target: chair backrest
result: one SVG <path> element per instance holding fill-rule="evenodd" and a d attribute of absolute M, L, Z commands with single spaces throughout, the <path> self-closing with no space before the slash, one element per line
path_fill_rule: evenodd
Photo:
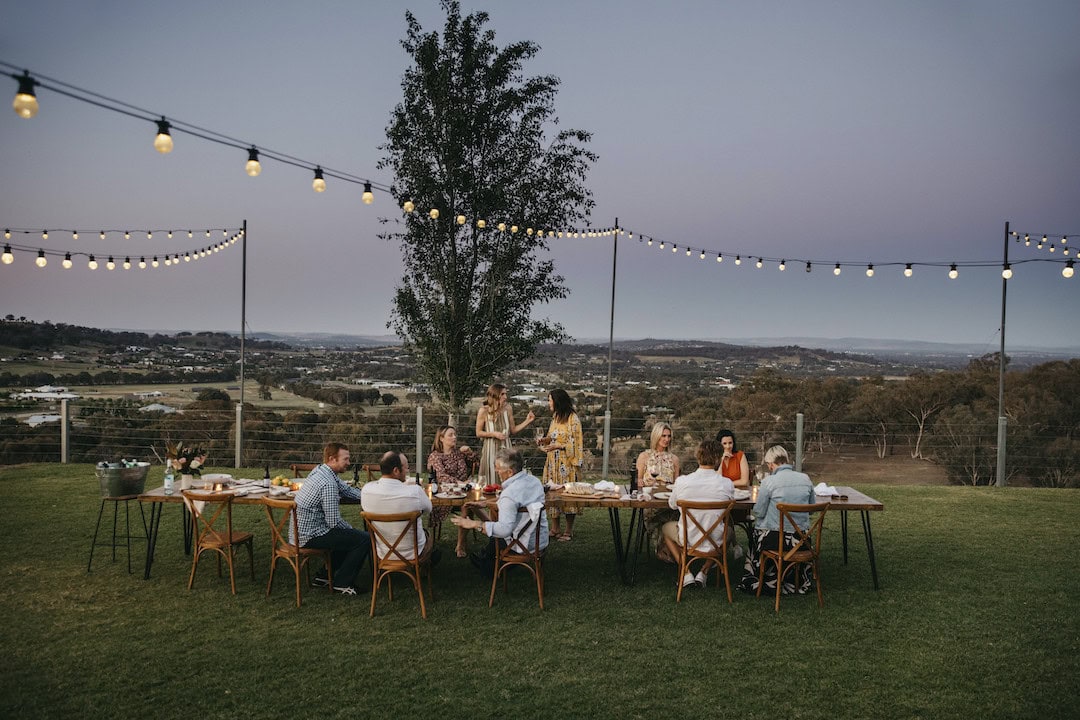
<path fill-rule="evenodd" d="M 714 554 L 724 547 L 729 525 L 726 521 L 735 502 L 733 499 L 724 501 L 700 501 L 680 500 L 676 503 L 682 517 L 682 545 L 688 554 Z"/>
<path fill-rule="evenodd" d="M 279 499 L 267 497 L 263 499 L 264 507 L 271 529 L 273 547 L 289 546 L 296 547 L 298 546 L 290 541 L 289 537 L 299 539 L 298 521 L 295 511 L 295 503 L 290 499 Z M 285 511 L 279 516 L 275 516 L 275 511 Z"/>
<path fill-rule="evenodd" d="M 541 552 L 541 536 L 542 524 L 539 520 L 546 510 L 541 506 L 536 522 L 530 519 L 526 522 L 522 522 L 523 518 L 529 518 L 529 512 L 527 507 L 518 507 L 518 522 L 515 526 L 516 529 L 509 538 L 497 538 L 498 543 L 502 546 L 501 552 L 504 556 L 523 557 L 537 557 Z M 533 550 L 529 550 L 527 540 L 530 531 L 534 535 Z"/>
<path fill-rule="evenodd" d="M 790 548 L 784 550 L 784 533 L 779 533 L 779 544 L 778 551 L 788 560 L 794 553 L 803 552 L 810 552 L 816 556 L 820 549 L 820 538 L 826 513 L 830 506 L 829 502 L 810 504 L 800 504 L 778 503 L 776 507 L 779 513 L 780 523 L 781 528 L 789 526 L 795 529 L 791 534 L 793 542 Z M 816 518 L 811 522 L 806 530 L 801 529 L 791 516 L 795 513 L 806 513 L 810 515 L 818 514 Z"/>
<path fill-rule="evenodd" d="M 228 544 L 232 533 L 232 503 L 235 495 L 230 492 L 213 493 L 183 490 L 181 494 L 192 516 L 194 535 L 198 544 L 202 545 L 208 540 L 216 544 Z M 218 524 L 224 514 L 225 530 Z"/>
<path fill-rule="evenodd" d="M 410 564 L 417 560 L 418 537 L 417 532 L 417 521 L 422 513 L 418 510 L 403 513 L 381 514 L 363 511 L 361 514 L 372 539 L 378 563 L 395 562 Z M 404 540 L 411 539 L 411 550 Z"/>
<path fill-rule="evenodd" d="M 294 473 L 294 478 L 298 479 L 302 477 L 306 477 L 306 473 L 309 473 L 316 468 L 319 464 L 305 463 L 292 463 L 289 467 Z"/>

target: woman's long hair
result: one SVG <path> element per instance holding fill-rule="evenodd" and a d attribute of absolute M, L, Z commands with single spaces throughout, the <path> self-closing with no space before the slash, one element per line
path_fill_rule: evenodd
<path fill-rule="evenodd" d="M 734 433 L 730 430 L 725 428 L 720 430 L 716 433 L 715 442 L 720 443 L 724 437 L 732 437 L 732 452 L 734 453 L 738 451 L 737 441 Z"/>
<path fill-rule="evenodd" d="M 507 389 L 504 384 L 495 383 L 488 387 L 483 403 L 486 407 L 489 413 L 494 411 L 501 402 L 501 393 Z"/>
<path fill-rule="evenodd" d="M 566 422 L 574 411 L 573 401 L 564 389 L 558 388 L 550 391 L 549 396 L 553 402 L 555 419 L 560 422 Z"/>
<path fill-rule="evenodd" d="M 434 451 L 441 453 L 445 452 L 443 445 L 443 438 L 446 432 L 455 428 L 449 425 L 445 425 L 439 427 L 435 435 L 433 447 Z"/>

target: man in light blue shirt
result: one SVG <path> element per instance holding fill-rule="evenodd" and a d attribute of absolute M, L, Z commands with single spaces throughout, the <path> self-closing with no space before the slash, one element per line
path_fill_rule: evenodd
<path fill-rule="evenodd" d="M 549 537 L 547 516 L 543 511 L 544 490 L 540 480 L 523 469 L 523 460 L 520 452 L 511 448 L 502 448 L 495 455 L 495 470 L 502 483 L 502 490 L 497 504 L 498 520 L 492 521 L 483 508 L 476 508 L 472 511 L 482 519 L 454 517 L 450 521 L 461 528 L 478 530 L 492 538 L 488 546 L 479 556 L 474 556 L 474 563 L 484 571 L 493 572 L 495 552 L 495 538 L 507 539 L 517 536 L 530 552 L 535 549 L 536 535 L 535 523 L 540 522 L 540 550 L 546 549 Z M 531 511 L 519 516 L 519 508 L 525 508 Z"/>

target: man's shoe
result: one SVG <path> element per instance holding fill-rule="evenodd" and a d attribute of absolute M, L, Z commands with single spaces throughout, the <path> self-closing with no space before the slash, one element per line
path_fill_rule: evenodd
<path fill-rule="evenodd" d="M 684 576 L 682 582 L 682 587 L 686 588 L 694 585 L 697 581 L 694 575 L 688 572 Z"/>
<path fill-rule="evenodd" d="M 356 596 L 358 594 L 355 588 L 350 586 L 340 587 L 335 587 L 332 589 L 337 593 L 344 595 Z"/>
<path fill-rule="evenodd" d="M 319 587 L 327 587 L 329 584 L 329 580 L 325 577 L 319 576 L 317 575 L 311 579 L 311 585 Z"/>
<path fill-rule="evenodd" d="M 703 571 L 699 571 L 695 577 L 695 582 L 703 588 L 707 586 L 707 574 Z"/>

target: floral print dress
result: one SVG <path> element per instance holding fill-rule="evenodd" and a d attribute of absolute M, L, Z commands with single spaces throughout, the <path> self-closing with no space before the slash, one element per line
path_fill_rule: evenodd
<path fill-rule="evenodd" d="M 572 413 L 564 423 L 552 418 L 547 435 L 554 443 L 566 446 L 561 450 L 548 453 L 543 473 L 544 483 L 563 484 L 578 481 L 583 454 L 582 426 L 576 413 Z M 551 508 L 552 517 L 558 517 L 561 513 L 580 514 L 583 508 L 565 502 L 561 511 L 557 508 Z"/>
<path fill-rule="evenodd" d="M 462 452 L 455 447 L 449 452 L 431 451 L 427 461 L 427 466 L 430 470 L 435 472 L 436 482 L 441 485 L 449 482 L 464 483 L 468 481 L 469 475 L 469 460 Z M 453 508 L 449 506 L 436 506 L 432 508 L 430 523 L 433 528 L 440 524 L 450 513 Z"/>

